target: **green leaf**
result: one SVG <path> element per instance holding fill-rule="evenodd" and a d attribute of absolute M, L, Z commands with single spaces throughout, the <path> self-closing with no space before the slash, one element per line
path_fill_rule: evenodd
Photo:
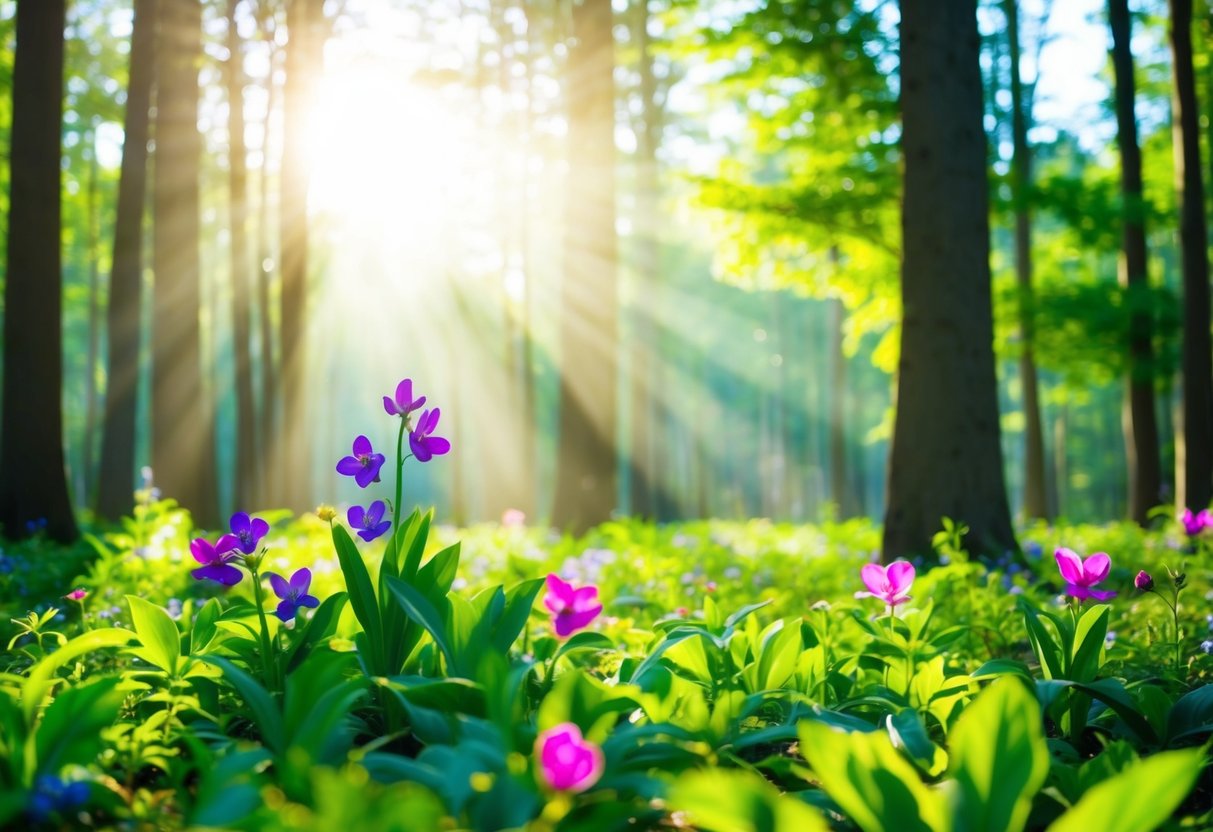
<path fill-rule="evenodd" d="M 590 631 L 585 631 L 575 634 L 560 644 L 552 659 L 553 662 L 564 656 L 579 652 L 607 650 L 613 650 L 616 646 L 614 641 L 604 634 Z"/>
<path fill-rule="evenodd" d="M 863 832 L 934 832 L 948 827 L 942 797 L 922 783 L 917 771 L 893 746 L 888 736 L 882 733 L 844 733 L 815 720 L 803 720 L 799 726 L 800 749 L 825 791 Z"/>
<path fill-rule="evenodd" d="M 1177 701 L 1169 712 L 1167 723 L 1167 735 L 1169 744 L 1180 738 L 1213 731 L 1213 684 L 1207 684 L 1186 694 Z"/>
<path fill-rule="evenodd" d="M 1038 688 L 1049 687 L 1078 691 L 1105 704 L 1119 716 L 1125 723 L 1143 742 L 1152 745 L 1158 742 L 1157 735 L 1147 719 L 1138 709 L 1136 704 L 1118 680 L 1109 678 L 1086 683 L 1064 680 L 1037 681 Z M 1040 697 L 1050 702 L 1056 698 L 1056 693 Z"/>
<path fill-rule="evenodd" d="M 667 802 L 669 808 L 684 813 L 690 825 L 695 828 L 715 832 L 777 832 L 784 830 L 799 832 L 828 832 L 830 827 L 816 810 L 794 797 L 782 794 L 762 777 L 747 771 L 716 768 L 689 771 L 678 778 L 671 786 Z"/>
<path fill-rule="evenodd" d="M 1099 670 L 1101 654 L 1104 649 L 1110 611 L 1110 605 L 1100 604 L 1087 609 L 1077 621 L 1074 637 L 1074 650 L 1068 678 L 1078 682 L 1089 682 L 1095 678 Z"/>
<path fill-rule="evenodd" d="M 407 581 L 411 581 L 417 576 L 428 538 L 428 534 L 433 515 L 432 510 L 422 515 L 416 510 L 408 520 L 408 530 L 403 544 L 406 555 L 398 576 Z"/>
<path fill-rule="evenodd" d="M 447 639 L 443 617 L 423 594 L 410 584 L 399 578 L 390 578 L 388 584 L 391 592 L 398 600 L 408 617 L 426 630 L 442 653 L 449 667 L 455 667 L 455 656 Z"/>
<path fill-rule="evenodd" d="M 202 606 L 193 622 L 190 633 L 190 655 L 199 656 L 203 654 L 214 638 L 218 631 L 216 624 L 220 617 L 222 611 L 218 598 L 211 598 Z"/>
<path fill-rule="evenodd" d="M 1162 753 L 1130 766 L 1120 774 L 1098 784 L 1086 792 L 1078 802 L 1049 828 L 1049 832 L 1133 832 L 1159 829 L 1191 791 L 1204 766 L 1204 749 L 1187 749 Z"/>
<path fill-rule="evenodd" d="M 416 584 L 430 597 L 448 594 L 456 576 L 460 555 L 460 544 L 457 543 L 437 553 L 416 573 Z"/>
<path fill-rule="evenodd" d="M 260 732 L 262 739 L 266 746 L 276 753 L 280 753 L 284 750 L 285 732 L 282 715 L 270 694 L 250 675 L 226 659 L 216 656 L 205 656 L 202 660 L 215 666 L 222 670 L 229 683 L 236 689 L 252 713 L 253 720 Z"/>
<path fill-rule="evenodd" d="M 1040 611 L 1021 598 L 1018 605 L 1023 614 L 1030 641 L 1046 679 L 1054 679 L 1065 678 L 1066 674 L 1067 657 L 1063 648 L 1058 642 L 1056 637 L 1041 620 Z"/>
<path fill-rule="evenodd" d="M 926 727 L 915 709 L 904 709 L 888 717 L 886 728 L 895 747 L 902 749 L 921 770 L 929 777 L 938 777 L 947 767 L 947 754 L 929 738 Z"/>
<path fill-rule="evenodd" d="M 58 695 L 47 708 L 33 735 L 36 764 L 30 767 L 34 774 L 57 774 L 63 766 L 70 764 L 85 766 L 92 763 L 102 746 L 101 730 L 113 724 L 126 697 L 126 691 L 117 689 L 121 677 L 106 677 L 67 689 Z"/>
<path fill-rule="evenodd" d="M 386 675 L 382 622 L 378 604 L 368 571 L 356 546 L 343 526 L 335 523 L 332 527 L 332 537 L 344 578 L 353 610 L 366 635 L 371 654 L 368 658 L 368 663 L 374 675 Z"/>
<path fill-rule="evenodd" d="M 180 634 L 174 622 L 165 610 L 137 596 L 126 595 L 135 631 L 144 649 L 135 652 L 141 657 L 170 675 L 175 676 L 180 655 Z"/>
<path fill-rule="evenodd" d="M 999 658 L 987 661 L 970 675 L 974 679 L 985 679 L 1003 675 L 1018 675 L 1030 683 L 1034 680 L 1028 666 L 1022 662 L 1011 659 Z"/>
<path fill-rule="evenodd" d="M 348 593 L 338 592 L 323 601 L 311 618 L 298 639 L 287 652 L 285 668 L 288 673 L 296 669 L 318 642 L 332 634 L 335 630 L 341 613 L 348 599 Z"/>
<path fill-rule="evenodd" d="M 544 579 L 538 578 L 517 584 L 506 592 L 505 608 L 493 631 L 492 642 L 495 649 L 502 653 L 507 653 L 524 629 L 530 616 L 536 597 L 544 584 Z"/>
<path fill-rule="evenodd" d="M 959 783 L 954 818 L 956 832 L 981 832 L 985 830 L 1023 830 L 1031 810 L 1032 798 L 1043 785 L 1049 771 L 1049 755 L 1043 732 L 1041 713 L 1035 697 L 1019 680 L 1008 678 L 995 681 L 964 710 L 949 737 L 951 759 L 950 774 Z"/>
<path fill-rule="evenodd" d="M 396 676 L 388 679 L 387 683 L 412 704 L 447 713 L 456 713 L 482 717 L 486 714 L 485 690 L 477 683 L 467 679 L 451 677 L 437 680 L 419 676 Z"/>
<path fill-rule="evenodd" d="M 107 628 L 89 632 L 76 637 L 42 660 L 32 669 L 22 689 L 21 700 L 22 713 L 28 726 L 32 725 L 36 714 L 52 685 L 51 679 L 59 668 L 76 658 L 99 649 L 127 644 L 136 635 L 128 630 L 116 628 Z"/>

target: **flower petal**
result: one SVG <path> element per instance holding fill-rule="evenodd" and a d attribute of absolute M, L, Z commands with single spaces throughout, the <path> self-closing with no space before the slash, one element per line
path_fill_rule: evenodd
<path fill-rule="evenodd" d="M 353 528 L 358 529 L 364 526 L 365 511 L 361 506 L 355 505 L 351 505 L 347 512 L 347 518 L 349 525 Z"/>
<path fill-rule="evenodd" d="M 217 559 L 217 554 L 211 544 L 205 538 L 196 538 L 190 542 L 189 546 L 191 553 L 196 561 L 202 564 L 209 564 L 213 562 Z"/>
<path fill-rule="evenodd" d="M 587 610 L 596 605 L 601 610 L 601 604 L 598 603 L 598 598 L 599 590 L 597 586 L 591 585 L 582 587 L 573 590 L 570 601 L 570 605 L 573 609 L 578 611 Z"/>
<path fill-rule="evenodd" d="M 366 513 L 365 526 L 377 526 L 381 521 L 385 512 L 386 506 L 383 500 L 375 500 L 369 507 Z"/>
<path fill-rule="evenodd" d="M 422 440 L 418 438 L 418 432 L 414 431 L 409 438 L 410 448 L 415 458 L 420 462 L 428 462 L 432 457 L 432 455 Z"/>
<path fill-rule="evenodd" d="M 399 382 L 395 391 L 395 402 L 399 410 L 402 412 L 407 410 L 412 401 L 412 379 L 406 378 Z"/>
<path fill-rule="evenodd" d="M 319 601 L 315 596 L 309 595 L 302 595 L 297 601 L 300 606 L 304 606 L 310 608 L 315 608 L 319 606 Z"/>
<path fill-rule="evenodd" d="M 278 605 L 275 614 L 278 618 L 284 622 L 290 621 L 296 617 L 298 605 L 294 600 L 282 600 Z"/>
<path fill-rule="evenodd" d="M 383 398 L 383 405 L 385 410 L 388 415 L 393 416 L 400 415 L 400 412 L 397 408 L 395 403 L 392 398 L 385 396 Z"/>
<path fill-rule="evenodd" d="M 237 567 L 224 563 L 212 563 L 212 564 L 193 570 L 191 574 L 197 579 L 215 581 L 226 586 L 232 586 L 242 581 L 243 574 Z"/>
<path fill-rule="evenodd" d="M 895 595 L 903 595 L 909 588 L 913 582 L 916 574 L 915 567 L 907 561 L 896 561 L 887 567 L 886 576 L 890 590 Z M 890 603 L 901 603 L 896 600 Z"/>
<path fill-rule="evenodd" d="M 269 533 L 270 527 L 266 520 L 259 518 L 254 518 L 251 522 L 251 532 L 254 540 L 258 541 L 263 538 Z"/>
<path fill-rule="evenodd" d="M 242 540 L 235 535 L 229 533 L 221 536 L 215 544 L 215 552 L 221 556 L 241 550 Z"/>
<path fill-rule="evenodd" d="M 600 603 L 582 610 L 566 611 L 555 616 L 553 621 L 555 631 L 558 637 L 565 638 L 586 627 L 600 614 L 603 608 Z"/>
<path fill-rule="evenodd" d="M 250 518 L 248 514 L 244 512 L 237 512 L 231 516 L 229 526 L 232 534 L 239 536 L 250 531 Z"/>
<path fill-rule="evenodd" d="M 306 594 L 310 586 L 312 575 L 308 568 L 301 568 L 294 573 L 290 580 L 290 588 L 295 591 L 297 595 L 302 596 Z"/>
<path fill-rule="evenodd" d="M 356 457 L 348 456 L 343 458 L 337 463 L 336 470 L 339 473 L 348 476 L 353 476 L 359 473 L 363 467 L 360 461 Z"/>
<path fill-rule="evenodd" d="M 354 440 L 352 448 L 354 457 L 372 454 L 373 450 L 370 440 L 364 435 L 359 435 Z"/>
<path fill-rule="evenodd" d="M 1118 595 L 1117 591 L 1109 590 L 1104 590 L 1088 589 L 1088 595 L 1100 601 L 1106 601 Z"/>
<path fill-rule="evenodd" d="M 425 441 L 429 452 L 433 455 L 442 455 L 448 453 L 451 447 L 450 442 L 445 438 L 437 436 L 428 436 Z"/>
<path fill-rule="evenodd" d="M 888 581 L 885 567 L 879 564 L 870 563 L 863 566 L 861 570 L 861 577 L 869 592 L 875 597 L 882 597 L 888 588 Z"/>
<path fill-rule="evenodd" d="M 282 577 L 275 573 L 267 572 L 266 576 L 270 582 L 272 588 L 276 595 L 281 599 L 286 598 L 290 593 L 290 584 Z"/>
<path fill-rule="evenodd" d="M 1110 558 L 1106 553 L 1098 552 L 1089 556 L 1083 563 L 1083 571 L 1084 583 L 1088 586 L 1092 586 L 1101 582 L 1106 578 L 1110 569 Z"/>
<path fill-rule="evenodd" d="M 1069 584 L 1077 585 L 1083 583 L 1083 568 L 1081 558 L 1071 549 L 1060 547 L 1055 552 L 1055 560 L 1063 579 Z"/>

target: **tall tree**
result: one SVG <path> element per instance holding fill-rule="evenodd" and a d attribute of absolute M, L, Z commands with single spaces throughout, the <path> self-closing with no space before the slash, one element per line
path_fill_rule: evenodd
<path fill-rule="evenodd" d="M 279 397 L 282 419 L 273 435 L 275 445 L 271 455 L 282 479 L 281 504 L 299 511 L 309 504 L 310 443 L 309 404 L 306 388 L 307 287 L 309 235 L 307 205 L 310 182 L 306 146 L 308 113 L 323 59 L 323 0 L 291 0 L 286 5 L 287 43 L 285 47 L 284 125 L 279 208 L 279 253 L 281 288 Z"/>
<path fill-rule="evenodd" d="M 4 289 L 3 408 L 0 414 L 0 526 L 8 537 L 21 537 L 43 526 L 53 539 L 68 541 L 78 536 L 68 491 L 63 448 L 61 390 L 62 383 L 60 222 L 61 218 L 60 163 L 64 73 L 65 0 L 26 0 L 17 4 L 10 149 L 10 197 L 8 214 L 7 267 Z"/>
<path fill-rule="evenodd" d="M 571 18 L 573 41 L 567 58 L 569 186 L 564 274 L 560 292 L 561 318 L 560 428 L 556 492 L 552 518 L 555 526 L 578 533 L 608 519 L 617 502 L 616 448 L 618 347 L 617 246 L 615 226 L 614 55 L 611 0 L 583 0 L 573 5 Z"/>
<path fill-rule="evenodd" d="M 135 477 L 137 389 L 141 331 L 143 240 L 143 220 L 147 174 L 149 119 L 154 69 L 157 0 L 135 0 L 131 41 L 129 75 L 124 122 L 124 140 L 116 215 L 107 318 L 108 341 L 104 422 L 96 507 L 100 516 L 114 521 L 131 511 Z"/>
<path fill-rule="evenodd" d="M 226 68 L 227 93 L 229 108 L 228 130 L 229 134 L 230 247 L 236 412 L 236 479 L 233 492 L 237 507 L 247 507 L 252 494 L 256 469 L 255 438 L 256 422 L 251 359 L 251 267 L 249 255 L 248 218 L 248 194 L 244 112 L 244 87 L 245 81 L 243 43 L 238 29 L 237 16 L 240 0 L 227 0 L 227 44 L 229 53 Z"/>
<path fill-rule="evenodd" d="M 901 73 L 904 169 L 902 293 L 903 312 L 895 424 L 889 468 L 883 547 L 884 559 L 929 553 L 931 537 L 945 515 L 968 524 L 972 546 L 978 553 L 998 553 L 1016 546 L 1007 503 L 1000 446 L 990 286 L 988 198 L 978 31 L 973 0 L 901 0 Z"/>
<path fill-rule="evenodd" d="M 199 95 L 198 72 L 202 57 L 202 5 L 200 0 L 161 0 L 157 69 L 153 211 L 154 215 L 153 254 L 155 277 L 153 294 L 152 465 L 162 491 L 189 509 L 201 525 L 214 524 L 218 519 L 213 409 L 204 386 L 201 344 L 200 229 L 199 186 L 202 140 L 196 124 Z"/>
<path fill-rule="evenodd" d="M 1210 335 L 1210 289 L 1207 230 L 1200 151 L 1199 119 L 1192 51 L 1192 0 L 1170 0 L 1170 34 L 1173 74 L 1172 126 L 1176 184 L 1180 215 L 1179 221 L 1183 294 L 1182 389 L 1182 420 L 1176 432 L 1176 504 L 1181 506 L 1205 507 L 1213 497 L 1213 340 Z"/>
<path fill-rule="evenodd" d="M 1122 226 L 1122 255 L 1120 260 L 1119 279 L 1128 296 L 1130 311 L 1126 394 L 1122 419 L 1129 475 L 1128 514 L 1136 522 L 1145 524 L 1149 510 L 1160 500 L 1161 468 L 1153 373 L 1152 321 L 1145 297 L 1148 291 L 1147 252 L 1143 213 L 1142 163 L 1135 114 L 1135 84 L 1133 59 L 1131 51 L 1131 19 L 1127 0 L 1109 0 L 1108 14 L 1112 37 L 1112 60 L 1115 78 L 1115 106 L 1117 122 L 1117 141 L 1121 164 Z"/>
<path fill-rule="evenodd" d="M 1034 355 L 1033 296 L 1032 276 L 1031 151 L 1027 136 L 1029 113 L 1021 75 L 1018 1 L 1004 0 L 1009 54 L 1013 154 L 1011 168 L 1011 176 L 1015 218 L 1014 241 L 1016 274 L 1019 291 L 1020 315 L 1019 319 L 1022 350 L 1019 362 L 1023 409 L 1025 418 L 1024 481 L 1024 513 L 1029 518 L 1048 518 L 1044 441 L 1038 387 L 1037 367 Z"/>

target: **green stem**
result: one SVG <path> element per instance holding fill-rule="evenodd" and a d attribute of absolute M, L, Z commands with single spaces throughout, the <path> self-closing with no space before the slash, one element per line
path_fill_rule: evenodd
<path fill-rule="evenodd" d="M 271 686 L 275 690 L 281 689 L 278 683 L 276 670 L 277 664 L 275 660 L 276 656 L 272 648 L 268 625 L 264 610 L 264 594 L 260 582 L 260 576 L 255 560 L 249 566 L 252 575 L 256 607 L 259 619 L 263 665 L 263 671 L 267 685 Z"/>
<path fill-rule="evenodd" d="M 403 478 L 403 466 L 406 458 L 403 453 L 403 439 L 406 428 L 406 419 L 401 416 L 398 437 L 396 461 L 395 501 L 393 507 L 393 513 L 395 524 L 395 533 L 399 533 L 401 521 Z"/>

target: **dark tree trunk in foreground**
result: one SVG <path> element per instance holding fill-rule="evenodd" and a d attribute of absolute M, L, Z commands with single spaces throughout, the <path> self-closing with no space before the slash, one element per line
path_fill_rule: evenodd
<path fill-rule="evenodd" d="M 235 443 L 236 477 L 233 492 L 237 510 L 247 510 L 253 491 L 253 480 L 256 475 L 255 416 L 251 356 L 251 319 L 250 296 L 251 265 L 249 257 L 246 147 L 245 143 L 243 45 L 235 22 L 240 0 L 227 0 L 227 38 L 229 53 L 226 78 L 229 107 L 229 175 L 231 239 L 230 246 L 236 411 L 237 419 Z"/>
<path fill-rule="evenodd" d="M 153 201 L 154 219 L 153 250 L 154 267 L 152 464 L 157 481 L 165 496 L 176 500 L 190 510 L 199 526 L 215 525 L 218 517 L 213 409 L 204 389 L 200 329 L 199 180 L 202 140 L 197 128 L 198 72 L 202 56 L 202 7 L 199 0 L 162 0 L 158 47 Z"/>
<path fill-rule="evenodd" d="M 10 148 L 10 195 L 4 299 L 5 321 L 3 340 L 3 410 L 0 416 L 0 528 L 7 537 L 22 537 L 42 526 L 55 540 L 70 541 L 79 536 L 68 492 L 63 446 L 61 393 L 62 377 L 60 224 L 61 220 L 60 165 L 64 64 L 65 0 L 23 0 L 17 6 Z"/>
<path fill-rule="evenodd" d="M 104 425 L 96 507 L 100 516 L 113 522 L 132 510 L 135 481 L 135 452 L 138 372 L 141 332 L 143 221 L 147 171 L 149 123 L 156 27 L 156 0 L 135 0 L 129 75 L 124 126 L 124 143 L 117 204 L 107 320 L 108 342 Z"/>
<path fill-rule="evenodd" d="M 556 527 L 579 533 L 607 519 L 616 505 L 617 297 L 614 163 L 615 159 L 612 12 L 610 0 L 586 0 L 572 7 L 573 44 L 567 62 L 569 121 L 569 193 L 566 236 L 565 267 L 561 289 L 561 320 L 560 429 L 556 491 L 552 520 Z"/>
<path fill-rule="evenodd" d="M 884 560 L 930 553 L 930 540 L 945 515 L 970 526 L 969 546 L 975 554 L 998 554 L 1015 547 L 1002 472 L 991 310 L 987 176 L 978 34 L 973 0 L 901 0 L 901 72 L 905 184 L 902 216 L 903 238 L 902 286 L 903 316 L 895 425 L 889 468 L 883 551 Z"/>
<path fill-rule="evenodd" d="M 1135 86 L 1131 48 L 1131 22 L 1127 0 L 1109 0 L 1109 20 L 1113 38 L 1112 59 L 1115 75 L 1115 105 L 1118 129 L 1117 142 L 1121 157 L 1123 213 L 1123 248 L 1118 277 L 1136 311 L 1129 321 L 1129 369 L 1126 398 L 1122 417 L 1129 477 L 1128 511 L 1130 518 L 1141 524 L 1146 523 L 1148 510 L 1160 500 L 1161 468 L 1153 374 L 1152 323 L 1148 309 L 1133 302 L 1148 293 L 1147 253 L 1142 206 L 1142 164 L 1135 117 Z"/>
<path fill-rule="evenodd" d="M 279 211 L 281 299 L 279 397 L 281 420 L 272 436 L 274 464 L 282 478 L 281 504 L 299 512 L 311 505 L 310 475 L 310 404 L 306 390 L 307 279 L 309 238 L 307 204 L 310 179 L 306 155 L 307 115 L 323 58 L 323 4 L 314 0 L 293 0 L 287 7 L 288 42 L 285 48 L 284 125 Z"/>
<path fill-rule="evenodd" d="M 1199 118 L 1192 58 L 1192 0 L 1171 0 L 1170 38 L 1172 47 L 1174 88 L 1172 110 L 1176 185 L 1180 210 L 1180 232 L 1183 294 L 1182 399 L 1182 423 L 1176 433 L 1176 502 L 1178 506 L 1205 507 L 1213 497 L 1213 340 L 1210 335 L 1210 293 L 1207 232 L 1200 152 Z"/>
<path fill-rule="evenodd" d="M 1034 358 L 1034 345 L 1031 228 L 1031 151 L 1027 137 L 1029 115 L 1020 72 L 1020 53 L 1017 0 L 1005 0 L 1004 6 L 1010 55 L 1010 79 L 1012 110 L 1013 155 L 1011 169 L 1012 188 L 1015 210 L 1015 260 L 1020 306 L 1020 334 L 1022 342 L 1022 353 L 1019 361 L 1023 408 L 1025 419 L 1025 447 L 1024 514 L 1029 519 L 1048 518 L 1044 439 L 1038 388 L 1037 369 Z"/>

